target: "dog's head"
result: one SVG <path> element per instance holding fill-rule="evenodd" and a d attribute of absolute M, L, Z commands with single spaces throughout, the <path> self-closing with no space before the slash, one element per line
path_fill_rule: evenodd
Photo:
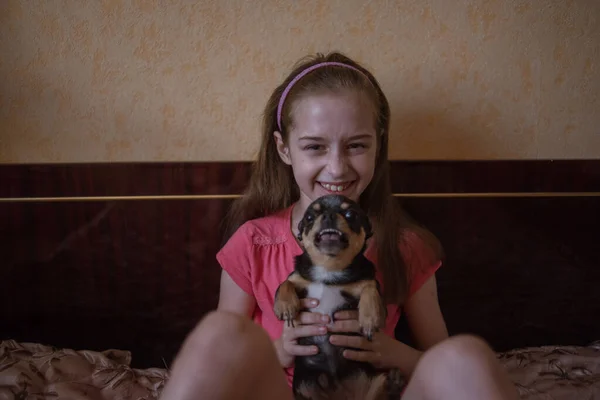
<path fill-rule="evenodd" d="M 357 203 L 341 195 L 326 195 L 315 200 L 307 209 L 298 227 L 299 231 L 298 238 L 314 263 L 335 269 L 343 269 L 359 254 L 366 248 L 366 240 L 372 236 L 372 228 L 368 216 Z"/>

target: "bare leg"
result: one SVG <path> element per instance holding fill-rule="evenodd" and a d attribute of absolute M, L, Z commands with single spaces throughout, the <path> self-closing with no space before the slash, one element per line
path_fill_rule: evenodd
<path fill-rule="evenodd" d="M 500 364 L 497 360 L 494 353 L 484 341 L 476 337 L 465 335 L 460 335 L 446 340 L 424 353 L 412 376 L 402 399 L 407 400 L 435 400 L 439 399 L 450 400 L 455 399 L 466 400 L 475 399 L 498 400 L 514 400 L 518 399 L 517 391 Z"/>
<path fill-rule="evenodd" d="M 249 319 L 235 314 L 219 311 L 215 311 L 204 317 L 185 341 L 174 363 L 171 376 L 161 395 L 161 400 L 190 400 L 194 399 L 229 400 L 259 399 L 270 400 L 279 400 L 292 399 L 291 392 L 279 363 L 271 340 L 263 330 Z"/>

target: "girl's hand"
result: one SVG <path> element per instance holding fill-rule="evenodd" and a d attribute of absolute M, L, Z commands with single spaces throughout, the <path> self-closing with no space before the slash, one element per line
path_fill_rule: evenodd
<path fill-rule="evenodd" d="M 343 353 L 344 357 L 356 361 L 369 362 L 377 368 L 400 368 L 399 363 L 402 351 L 402 346 L 409 348 L 393 338 L 382 332 L 377 332 L 373 334 L 373 339 L 370 343 L 364 336 L 354 336 L 344 335 L 344 333 L 360 333 L 360 327 L 358 321 L 358 311 L 350 310 L 352 311 L 341 311 L 335 314 L 335 323 L 328 330 L 333 333 L 339 332 L 339 335 L 331 335 L 330 342 L 336 346 L 345 347 L 349 347 L 357 350 L 346 349 Z"/>
<path fill-rule="evenodd" d="M 279 360 L 281 364 L 284 368 L 291 367 L 296 356 L 309 355 L 317 354 L 318 350 L 317 346 L 305 346 L 297 344 L 297 338 L 326 334 L 328 329 L 324 326 L 329 322 L 329 317 L 318 313 L 308 312 L 301 312 L 294 321 L 293 327 L 285 323 L 283 325 L 283 331 L 281 337 L 276 340 L 275 344 Z M 301 300 L 302 308 L 312 308 L 318 306 L 318 300 L 307 298 Z"/>

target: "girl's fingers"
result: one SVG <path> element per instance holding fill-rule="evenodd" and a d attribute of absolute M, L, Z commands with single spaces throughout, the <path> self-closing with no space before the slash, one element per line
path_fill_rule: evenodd
<path fill-rule="evenodd" d="M 360 336 L 336 335 L 332 335 L 330 338 L 330 342 L 334 345 L 342 347 L 351 347 L 356 349 L 367 350 L 371 350 L 373 343 L 366 340 L 364 337 Z"/>
<path fill-rule="evenodd" d="M 360 333 L 360 326 L 357 320 L 349 319 L 351 320 L 336 320 L 329 328 L 329 332 L 348 332 L 346 333 L 353 332 Z"/>
<path fill-rule="evenodd" d="M 301 325 L 293 328 L 286 332 L 286 341 L 292 341 L 302 337 L 306 337 L 325 334 L 327 332 L 327 328 L 325 326 L 311 325 Z"/>
<path fill-rule="evenodd" d="M 304 356 L 316 354 L 318 353 L 318 349 L 317 346 L 305 346 L 294 344 L 289 344 L 286 349 L 286 350 L 290 355 L 299 356 Z"/>
<path fill-rule="evenodd" d="M 337 320 L 349 320 L 353 319 L 358 320 L 358 311 L 354 310 L 343 310 L 345 311 L 340 311 L 336 313 L 335 312 L 334 318 Z"/>
<path fill-rule="evenodd" d="M 305 298 L 301 300 L 301 304 L 303 308 L 313 308 L 317 306 L 319 302 L 318 301 L 318 300 L 311 298 Z"/>
<path fill-rule="evenodd" d="M 301 325 L 320 324 L 325 324 L 329 322 L 329 317 L 318 313 L 306 312 L 301 312 L 297 318 L 297 324 Z"/>
<path fill-rule="evenodd" d="M 356 361 L 366 362 L 370 363 L 375 364 L 380 360 L 381 354 L 371 351 L 364 351 L 346 350 L 343 352 L 343 356 L 348 359 Z"/>

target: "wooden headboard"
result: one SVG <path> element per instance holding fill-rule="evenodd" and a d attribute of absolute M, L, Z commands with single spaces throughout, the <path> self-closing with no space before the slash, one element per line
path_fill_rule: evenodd
<path fill-rule="evenodd" d="M 233 197 L 241 192 L 249 175 L 249 163 L 119 163 L 115 164 L 0 165 L 0 229 L 1 233 L 0 338 L 36 342 L 78 349 L 120 348 L 132 351 L 134 367 L 164 367 L 163 362 L 170 363 L 187 333 L 206 312 L 217 307 L 220 270 L 215 258 L 221 238 L 219 224 Z M 600 339 L 600 234 L 600 160 L 566 160 L 562 161 L 417 161 L 392 163 L 394 191 L 409 213 L 439 236 L 446 250 L 445 265 L 438 274 L 440 301 L 451 333 L 470 332 L 484 336 L 497 351 L 542 344 L 584 344 Z M 397 335 L 405 334 L 401 325 Z"/>

